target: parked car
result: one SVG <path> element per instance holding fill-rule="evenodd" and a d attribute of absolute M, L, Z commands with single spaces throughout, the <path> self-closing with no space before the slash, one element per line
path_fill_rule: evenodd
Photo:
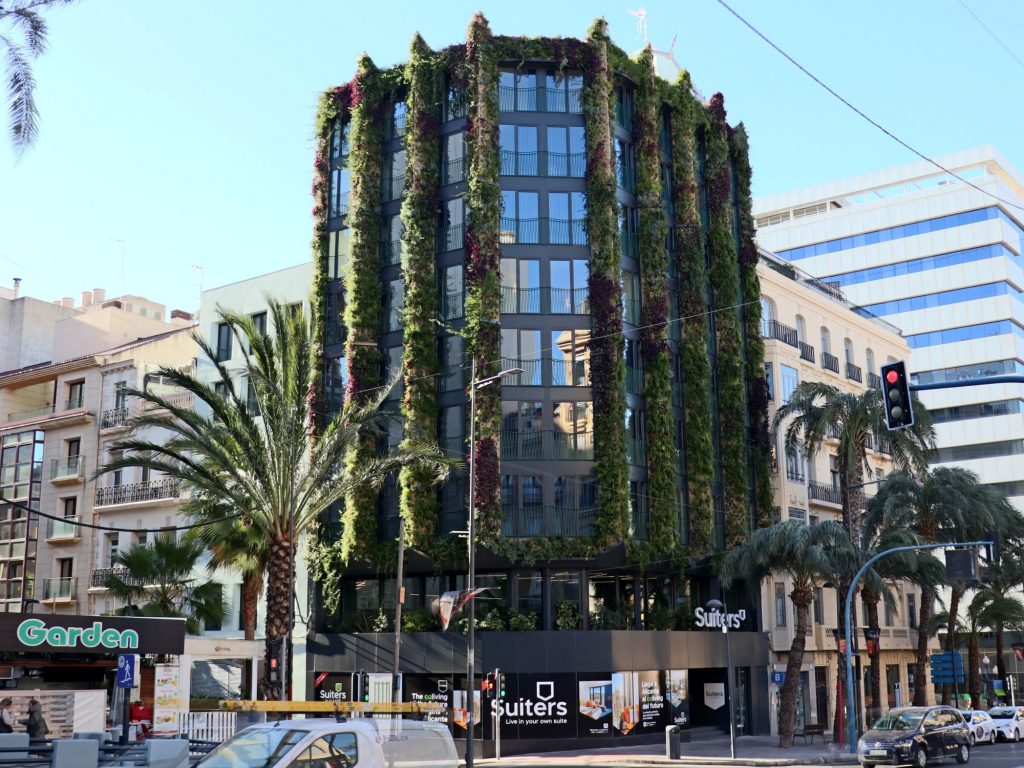
<path fill-rule="evenodd" d="M 445 724 L 425 721 L 363 719 L 341 720 L 323 718 L 272 722 L 250 726 L 239 732 L 205 756 L 198 765 L 204 768 L 354 768 L 386 768 L 390 766 L 415 765 L 424 768 L 458 768 L 458 759 L 451 735 Z"/>
<path fill-rule="evenodd" d="M 1024 707 L 1006 706 L 997 706 L 988 710 L 988 714 L 995 723 L 999 739 L 1008 741 L 1019 742 L 1024 734 Z"/>
<path fill-rule="evenodd" d="M 967 763 L 970 755 L 970 743 L 968 725 L 959 711 L 947 706 L 909 707 L 892 709 L 877 721 L 858 741 L 857 750 L 858 760 L 862 766 L 871 767 L 878 765 L 905 765 L 909 763 L 917 768 L 925 768 L 929 761 L 953 757 L 961 764 Z"/>
<path fill-rule="evenodd" d="M 979 743 L 996 743 L 998 735 L 996 723 L 987 712 L 980 710 L 960 710 L 968 725 L 970 742 L 972 746 Z"/>

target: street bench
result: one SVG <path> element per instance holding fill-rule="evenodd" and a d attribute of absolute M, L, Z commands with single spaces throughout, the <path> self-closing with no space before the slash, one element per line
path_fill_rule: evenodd
<path fill-rule="evenodd" d="M 806 745 L 808 737 L 810 737 L 812 745 L 814 736 L 820 736 L 823 743 L 827 743 L 825 735 L 825 728 L 824 724 L 808 724 L 803 727 L 803 729 L 799 729 L 794 732 L 794 738 L 803 738 Z"/>

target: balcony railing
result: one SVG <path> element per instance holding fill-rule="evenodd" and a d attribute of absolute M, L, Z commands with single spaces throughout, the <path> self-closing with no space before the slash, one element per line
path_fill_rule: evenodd
<path fill-rule="evenodd" d="M 61 520 L 47 519 L 46 532 L 46 536 L 47 540 L 71 539 L 76 539 L 80 538 L 79 516 L 69 516 Z"/>
<path fill-rule="evenodd" d="M 815 363 L 815 349 L 811 346 L 802 341 L 799 342 L 800 356 L 802 360 L 807 361 L 811 363 Z"/>
<path fill-rule="evenodd" d="M 546 357 L 537 359 L 502 358 L 501 364 L 503 369 L 520 368 L 524 372 L 505 376 L 502 381 L 505 386 L 551 386 L 555 387 L 568 386 L 590 386 L 589 360 L 554 359 Z"/>
<path fill-rule="evenodd" d="M 48 578 L 43 580 L 43 601 L 72 601 L 76 599 L 78 578 L 76 577 L 68 578 Z"/>
<path fill-rule="evenodd" d="M 627 435 L 625 439 L 626 445 L 626 453 L 627 463 L 634 466 L 644 466 L 646 462 L 644 443 L 635 437 Z"/>
<path fill-rule="evenodd" d="M 446 457 L 453 458 L 465 458 L 467 453 L 466 446 L 466 435 L 454 435 L 440 438 L 439 445 Z"/>
<path fill-rule="evenodd" d="M 762 323 L 762 336 L 765 338 L 777 339 L 795 348 L 799 346 L 798 335 L 797 330 L 791 327 L 785 325 L 775 320 L 764 320 Z"/>
<path fill-rule="evenodd" d="M 465 224 L 452 224 L 454 225 L 443 226 L 440 228 L 437 239 L 437 249 L 438 253 L 444 253 L 460 249 L 464 247 L 465 228 Z"/>
<path fill-rule="evenodd" d="M 841 426 L 833 424 L 829 424 L 827 432 L 827 437 L 831 439 L 839 440 L 841 437 Z"/>
<path fill-rule="evenodd" d="M 70 456 L 64 459 L 52 459 L 51 463 L 50 480 L 70 478 L 77 478 L 82 476 L 84 467 L 84 456 L 79 455 L 75 456 Z"/>
<path fill-rule="evenodd" d="M 635 232 L 620 230 L 619 235 L 620 253 L 622 257 L 627 257 L 639 260 L 639 235 Z"/>
<path fill-rule="evenodd" d="M 553 218 L 525 218 L 501 217 L 499 235 L 500 243 L 504 245 L 519 244 L 568 245 L 588 245 L 585 221 Z"/>
<path fill-rule="evenodd" d="M 522 373 L 505 375 L 502 380 L 503 384 L 513 386 L 542 386 L 544 382 L 544 371 L 550 361 L 549 359 L 530 359 L 502 358 L 501 368 L 506 370 L 516 368 L 522 368 Z"/>
<path fill-rule="evenodd" d="M 786 472 L 787 479 L 793 482 L 804 484 L 805 476 L 799 469 L 787 467 Z"/>
<path fill-rule="evenodd" d="M 405 175 L 397 175 L 390 178 L 386 177 L 382 179 L 381 188 L 381 198 L 382 202 L 388 202 L 400 199 L 404 195 L 405 181 Z"/>
<path fill-rule="evenodd" d="M 186 409 L 190 409 L 194 406 L 195 396 L 192 392 L 177 392 L 170 394 L 161 394 L 160 397 L 168 406 Z M 148 403 L 144 406 L 146 410 L 156 410 L 162 407 L 154 403 Z"/>
<path fill-rule="evenodd" d="M 465 180 L 466 172 L 466 163 L 465 158 L 461 157 L 447 160 L 444 165 L 444 177 L 443 184 L 448 185 L 458 183 Z"/>
<path fill-rule="evenodd" d="M 350 192 L 339 193 L 337 197 L 331 195 L 329 217 L 334 218 L 341 216 L 347 216 L 350 206 Z"/>
<path fill-rule="evenodd" d="M 811 499 L 836 505 L 841 507 L 841 495 L 839 489 L 823 483 L 812 482 L 808 484 L 808 494 Z"/>
<path fill-rule="evenodd" d="M 100 429 L 106 429 L 126 426 L 128 418 L 128 409 L 124 407 L 104 410 L 101 414 L 100 423 Z"/>
<path fill-rule="evenodd" d="M 134 483 L 97 488 L 95 503 L 96 507 L 137 503 L 177 497 L 180 495 L 181 484 L 179 480 L 171 478 L 160 478 L 152 480 Z"/>
<path fill-rule="evenodd" d="M 582 113 L 581 89 L 577 88 L 550 90 L 542 87 L 524 88 L 518 88 L 514 86 L 498 86 L 499 107 L 501 111 L 578 113 Z"/>
<path fill-rule="evenodd" d="M 500 172 L 501 176 L 513 176 L 583 178 L 586 172 L 586 153 L 541 152 L 519 152 L 502 150 Z"/>
<path fill-rule="evenodd" d="M 441 294 L 441 308 L 443 320 L 452 320 L 464 317 L 464 293 L 460 291 L 458 292 L 445 292 Z"/>
<path fill-rule="evenodd" d="M 862 375 L 861 368 L 851 363 L 846 363 L 846 368 L 845 373 L 848 380 L 856 381 L 858 383 L 862 382 Z"/>
<path fill-rule="evenodd" d="M 823 351 L 822 356 L 822 367 L 837 374 L 839 373 L 839 359 L 834 355 Z"/>
<path fill-rule="evenodd" d="M 503 431 L 501 435 L 501 460 L 552 460 L 593 461 L 593 434 L 589 432 L 568 433 L 551 430 L 530 432 Z"/>
<path fill-rule="evenodd" d="M 587 288 L 574 289 L 541 287 L 531 288 L 520 288 L 502 285 L 501 290 L 501 314 L 590 314 L 589 293 Z"/>
<path fill-rule="evenodd" d="M 871 436 L 867 442 L 867 447 L 878 453 L 882 453 L 891 455 L 892 451 L 891 443 L 888 438 L 875 436 Z"/>
<path fill-rule="evenodd" d="M 867 374 L 868 387 L 873 389 L 880 390 L 881 388 L 881 379 L 879 375 L 871 372 Z"/>
<path fill-rule="evenodd" d="M 623 298 L 623 321 L 635 325 L 640 325 L 641 313 L 641 303 L 639 299 L 631 298 L 625 295 Z"/>
<path fill-rule="evenodd" d="M 108 576 L 116 576 L 127 585 L 132 586 L 145 586 L 144 581 L 132 576 L 127 569 L 120 567 L 111 567 L 109 568 L 103 568 L 93 569 L 91 573 L 90 586 L 94 588 L 106 588 Z"/>
<path fill-rule="evenodd" d="M 391 241 L 385 240 L 380 242 L 380 264 L 382 267 L 396 265 L 400 264 L 403 250 L 401 240 L 395 240 Z"/>
<path fill-rule="evenodd" d="M 466 368 L 460 364 L 455 364 L 445 367 L 438 379 L 438 383 L 439 393 L 465 390 L 468 385 L 468 374 Z"/>
<path fill-rule="evenodd" d="M 502 532 L 504 536 L 512 538 L 523 538 L 539 536 L 560 536 L 574 538 L 593 536 L 594 526 L 598 511 L 596 507 L 576 508 L 567 508 L 551 506 L 537 506 L 519 507 L 503 506 Z"/>
<path fill-rule="evenodd" d="M 631 366 L 626 366 L 626 389 L 628 393 L 636 395 L 644 395 L 644 375 L 642 369 Z"/>
<path fill-rule="evenodd" d="M 645 505 L 640 505 L 633 508 L 631 515 L 631 521 L 630 534 L 633 539 L 647 541 L 648 537 L 649 510 Z"/>
<path fill-rule="evenodd" d="M 81 395 L 69 399 L 64 402 L 63 410 L 75 410 L 83 407 L 83 397 Z"/>
<path fill-rule="evenodd" d="M 7 420 L 11 422 L 44 417 L 54 413 L 54 406 L 51 404 L 31 409 L 8 413 Z"/>

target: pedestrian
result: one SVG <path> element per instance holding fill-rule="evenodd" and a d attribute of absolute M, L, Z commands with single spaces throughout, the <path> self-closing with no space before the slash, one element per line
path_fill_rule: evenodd
<path fill-rule="evenodd" d="M 28 714 L 26 719 L 19 721 L 19 723 L 26 726 L 26 729 L 31 739 L 45 739 L 49 731 L 45 720 L 42 714 L 42 708 L 40 702 L 34 697 L 29 699 Z"/>
<path fill-rule="evenodd" d="M 13 733 L 14 719 L 11 711 L 12 699 L 9 697 L 5 697 L 0 702 L 0 733 Z"/>

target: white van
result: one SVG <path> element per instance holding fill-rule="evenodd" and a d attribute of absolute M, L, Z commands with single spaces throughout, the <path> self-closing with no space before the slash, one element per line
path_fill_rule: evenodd
<path fill-rule="evenodd" d="M 200 761 L 199 768 L 458 768 L 458 759 L 450 731 L 443 723 L 394 719 L 355 719 L 338 721 L 332 717 L 264 723 L 247 727 L 220 745 Z"/>

